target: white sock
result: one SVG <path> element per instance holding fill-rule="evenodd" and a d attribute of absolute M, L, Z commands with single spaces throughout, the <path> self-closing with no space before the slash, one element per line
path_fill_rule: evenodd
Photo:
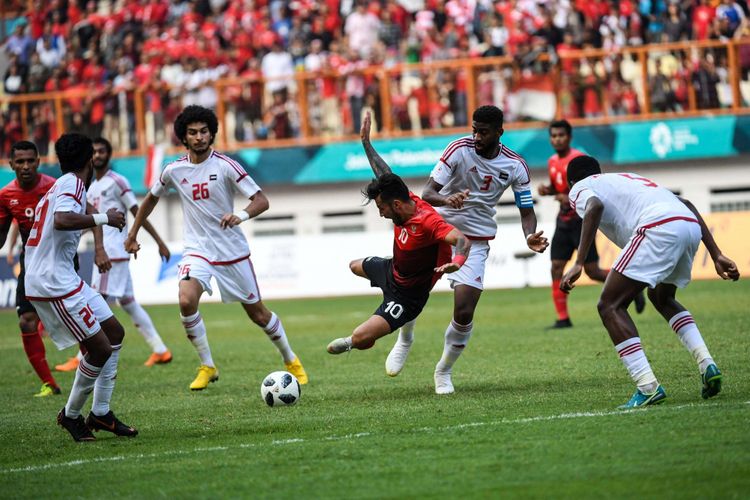
<path fill-rule="evenodd" d="M 634 337 L 614 346 L 623 363 L 640 391 L 645 394 L 651 394 L 658 388 L 658 382 L 651 368 L 644 351 L 643 351 L 639 337 Z"/>
<path fill-rule="evenodd" d="M 669 325 L 675 332 L 686 349 L 691 353 L 698 364 L 701 373 L 705 372 L 706 367 L 714 362 L 695 322 L 689 311 L 683 311 L 673 316 L 669 321 Z"/>
<path fill-rule="evenodd" d="M 416 319 L 410 321 L 405 324 L 400 328 L 399 333 L 398 339 L 400 343 L 407 344 L 411 344 L 413 341 L 413 336 L 414 328 L 416 323 Z"/>
<path fill-rule="evenodd" d="M 462 353 L 470 338 L 473 330 L 473 322 L 466 325 L 461 325 L 452 320 L 445 332 L 444 350 L 441 359 L 436 367 L 436 371 L 450 371 L 453 365 Z"/>
<path fill-rule="evenodd" d="M 112 354 L 102 368 L 99 376 L 96 380 L 93 393 L 92 412 L 97 416 L 105 416 L 110 410 L 110 402 L 115 385 L 116 376 L 121 344 L 117 345 L 112 345 Z"/>
<path fill-rule="evenodd" d="M 202 365 L 211 367 L 215 367 L 208 342 L 205 325 L 199 312 L 189 316 L 180 316 L 188 338 L 194 346 L 199 356 Z"/>
<path fill-rule="evenodd" d="M 166 352 L 167 348 L 156 330 L 150 317 L 138 302 L 135 301 L 134 297 L 127 297 L 120 300 L 120 305 L 131 317 L 136 327 L 149 345 L 154 353 L 162 354 Z"/>
<path fill-rule="evenodd" d="M 96 367 L 87 362 L 85 357 L 81 360 L 77 369 L 73 385 L 67 402 L 65 408 L 65 415 L 70 418 L 77 418 L 81 413 L 82 408 L 93 389 L 96 381 L 100 374 L 102 367 Z"/>
<path fill-rule="evenodd" d="M 76 356 L 76 357 L 80 363 L 81 360 L 83 360 L 84 356 L 82 352 L 79 350 Z"/>
<path fill-rule="evenodd" d="M 271 318 L 267 325 L 263 327 L 264 332 L 276 347 L 282 356 L 285 363 L 291 363 L 296 357 L 294 353 L 291 349 L 283 326 L 280 319 L 273 311 Z"/>

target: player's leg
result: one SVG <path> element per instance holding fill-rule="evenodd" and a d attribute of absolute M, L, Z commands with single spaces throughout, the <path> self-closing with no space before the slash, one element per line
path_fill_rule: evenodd
<path fill-rule="evenodd" d="M 568 295 L 560 290 L 560 283 L 565 266 L 572 256 L 577 243 L 574 239 L 569 229 L 556 227 L 550 246 L 551 265 L 552 293 L 553 304 L 556 312 L 556 322 L 549 327 L 550 329 L 568 328 L 573 326 L 570 319 L 567 305 Z"/>
<path fill-rule="evenodd" d="M 356 275 L 364 278 L 368 278 L 368 277 L 364 269 L 364 262 L 371 258 L 370 257 L 354 260 L 350 262 L 349 267 L 352 273 Z"/>
<path fill-rule="evenodd" d="M 268 338 L 274 345 L 281 355 L 284 363 L 287 370 L 295 376 L 301 384 L 307 384 L 308 378 L 305 370 L 296 354 L 292 351 L 283 325 L 280 318 L 273 312 L 268 309 L 260 299 L 256 302 L 252 303 L 242 303 L 242 306 L 251 321 L 262 328 Z"/>
<path fill-rule="evenodd" d="M 637 407 L 659 403 L 666 397 L 663 389 L 659 384 L 651 368 L 641 344 L 637 329 L 627 311 L 627 307 L 638 293 L 642 292 L 647 285 L 626 276 L 612 268 L 605 282 L 597 308 L 602 321 L 609 334 L 618 355 L 636 384 L 637 389 L 630 401 L 622 406 L 626 408 Z"/>
<path fill-rule="evenodd" d="M 454 286 L 454 310 L 453 319 L 446 329 L 444 337 L 444 348 L 442 356 L 435 368 L 434 377 L 436 394 L 449 394 L 455 392 L 451 377 L 453 366 L 470 340 L 473 330 L 473 318 L 475 310 L 481 296 L 482 289 L 463 284 Z"/>
<path fill-rule="evenodd" d="M 19 326 L 24 350 L 28 360 L 42 382 L 42 387 L 36 397 L 42 397 L 61 393 L 60 388 L 52 375 L 46 359 L 46 352 L 43 340 L 38 330 L 41 323 L 34 307 L 25 297 L 25 273 L 24 260 L 22 255 L 19 275 L 16 290 L 16 308 L 19 319 Z"/>
<path fill-rule="evenodd" d="M 120 298 L 118 302 L 122 308 L 131 318 L 134 324 L 152 350 L 152 353 L 143 365 L 148 366 L 152 366 L 156 364 L 165 364 L 172 361 L 172 354 L 166 346 L 155 327 L 149 315 L 141 305 L 136 300 L 133 295 Z"/>
<path fill-rule="evenodd" d="M 62 372 L 69 372 L 74 371 L 77 369 L 81 359 L 83 358 L 83 354 L 79 349 L 76 356 L 70 358 L 62 364 L 55 365 L 55 370 Z"/>
<path fill-rule="evenodd" d="M 194 277 L 182 278 L 179 283 L 179 297 L 180 317 L 188 339 L 193 345 L 199 357 L 201 363 L 198 370 L 198 374 L 190 386 L 190 390 L 204 390 L 210 382 L 218 381 L 218 371 L 214 362 L 208 341 L 206 328 L 202 317 L 198 309 L 200 297 L 204 291 L 204 284 Z"/>
<path fill-rule="evenodd" d="M 383 316 L 376 314 L 354 329 L 352 336 L 336 339 L 329 344 L 327 349 L 330 354 L 340 354 L 351 350 L 352 349 L 365 350 L 371 348 L 379 338 L 391 333 L 394 329 Z"/>
<path fill-rule="evenodd" d="M 404 324 L 400 329 L 395 343 L 388 355 L 385 363 L 386 375 L 393 377 L 397 376 L 403 368 L 408 357 L 414 338 L 415 319 Z"/>

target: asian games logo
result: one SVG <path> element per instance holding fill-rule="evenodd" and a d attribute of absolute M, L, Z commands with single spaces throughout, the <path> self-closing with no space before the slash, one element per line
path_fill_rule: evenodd
<path fill-rule="evenodd" d="M 652 151 L 660 158 L 666 157 L 672 150 L 673 141 L 672 132 L 668 125 L 663 122 L 661 122 L 652 127 L 649 138 L 649 140 L 652 146 Z"/>

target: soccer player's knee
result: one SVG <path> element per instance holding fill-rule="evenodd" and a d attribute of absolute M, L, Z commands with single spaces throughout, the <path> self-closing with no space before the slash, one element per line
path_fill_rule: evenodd
<path fill-rule="evenodd" d="M 191 298 L 185 294 L 180 294 L 179 299 L 179 305 L 180 311 L 183 316 L 189 316 L 195 314 L 197 311 L 197 306 Z"/>
<path fill-rule="evenodd" d="M 649 288 L 647 294 L 650 301 L 654 306 L 654 307 L 658 309 L 664 306 L 665 302 L 664 298 L 657 290 L 653 288 Z"/>
<path fill-rule="evenodd" d="M 19 327 L 22 333 L 32 333 L 37 331 L 37 321 L 33 314 L 26 313 L 19 316 Z"/>
<path fill-rule="evenodd" d="M 457 307 L 454 312 L 454 321 L 460 325 L 468 325 L 473 321 L 474 308 L 469 306 L 463 306 L 461 307 Z"/>
<path fill-rule="evenodd" d="M 601 319 L 605 320 L 613 315 L 615 311 L 616 307 L 612 302 L 600 298 L 597 304 L 597 309 Z"/>
<path fill-rule="evenodd" d="M 117 322 L 107 330 L 106 334 L 111 344 L 116 345 L 121 344 L 124 338 L 125 333 L 124 329 L 121 324 Z"/>
<path fill-rule="evenodd" d="M 361 264 L 361 260 L 354 260 L 349 263 L 349 265 L 350 271 L 354 274 L 358 275 L 361 273 L 361 269 L 362 265 Z"/>

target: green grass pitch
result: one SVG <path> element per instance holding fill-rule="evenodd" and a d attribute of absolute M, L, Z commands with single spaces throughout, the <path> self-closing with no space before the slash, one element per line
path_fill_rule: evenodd
<path fill-rule="evenodd" d="M 386 377 L 383 364 L 394 337 L 383 338 L 372 350 L 329 356 L 324 348 L 331 339 L 348 334 L 378 306 L 376 296 L 268 302 L 280 317 L 311 379 L 296 407 L 270 408 L 261 401 L 259 386 L 266 373 L 284 368 L 278 354 L 259 329 L 249 323 L 238 305 L 207 304 L 201 307 L 221 379 L 205 391 L 193 394 L 187 389 L 199 363 L 182 329 L 176 305 L 147 308 L 175 357 L 171 365 L 143 368 L 149 349 L 122 311 L 116 311 L 127 330 L 113 403 L 116 414 L 141 431 L 137 439 L 124 439 L 100 432 L 96 443 L 77 444 L 54 422 L 74 378 L 72 373 L 58 375 L 65 395 L 40 399 L 30 397 L 40 387 L 24 356 L 13 312 L 0 313 L 3 378 L 0 389 L 0 498 L 105 497 L 249 498 L 572 497 L 747 498 L 750 488 L 750 282 L 727 283 L 696 282 L 677 296 L 692 312 L 725 378 L 723 393 L 709 401 L 701 400 L 697 366 L 667 325 L 651 307 L 635 319 L 649 359 L 669 398 L 661 406 L 629 412 L 615 410 L 630 397 L 634 388 L 595 313 L 599 287 L 580 287 L 571 295 L 570 306 L 575 329 L 544 331 L 554 318 L 549 289 L 486 291 L 479 306 L 472 341 L 453 371 L 457 394 L 437 397 L 433 392 L 432 371 L 442 351 L 444 329 L 451 316 L 452 294 L 435 294 L 417 323 L 415 344 L 404 371 L 396 378 Z M 47 340 L 47 357 L 51 365 L 65 360 L 71 352 L 57 352 Z"/>

